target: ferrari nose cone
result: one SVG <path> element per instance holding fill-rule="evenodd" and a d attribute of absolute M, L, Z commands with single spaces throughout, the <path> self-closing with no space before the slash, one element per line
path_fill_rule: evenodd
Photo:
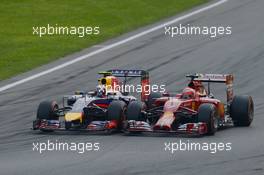
<path fill-rule="evenodd" d="M 168 112 L 164 112 L 164 113 L 161 118 L 160 118 L 156 124 L 153 129 L 156 130 L 171 130 L 171 126 L 175 119 L 175 117 L 172 111 L 166 111 Z"/>

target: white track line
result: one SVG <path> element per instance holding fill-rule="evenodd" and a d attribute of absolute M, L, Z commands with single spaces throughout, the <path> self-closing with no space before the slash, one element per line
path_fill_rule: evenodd
<path fill-rule="evenodd" d="M 215 3 L 199 9 L 182 16 L 176 18 L 167 22 L 154 27 L 150 29 L 144 31 L 132 36 L 125 39 L 112 44 L 94 51 L 76 58 L 73 60 L 64 63 L 60 65 L 34 75 L 6 85 L 2 87 L 0 87 L 0 92 L 4 91 L 11 88 L 15 87 L 19 85 L 35 79 L 48 74 L 66 67 L 75 63 L 83 60 L 95 55 L 126 43 L 148 34 L 152 32 L 156 31 L 164 27 L 180 21 L 200 13 L 220 5 L 228 1 L 229 0 L 221 0 Z"/>

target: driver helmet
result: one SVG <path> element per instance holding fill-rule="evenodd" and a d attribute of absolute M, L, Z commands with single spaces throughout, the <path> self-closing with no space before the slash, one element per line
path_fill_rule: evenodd
<path fill-rule="evenodd" d="M 97 81 L 99 82 L 99 86 L 102 85 L 100 86 L 104 86 L 107 91 L 118 91 L 120 87 L 118 78 L 114 76 L 107 76 L 102 78 L 101 78 Z"/>
<path fill-rule="evenodd" d="M 194 99 L 195 97 L 195 90 L 191 88 L 187 87 L 183 90 L 182 95 L 182 97 L 180 98 L 185 99 Z"/>

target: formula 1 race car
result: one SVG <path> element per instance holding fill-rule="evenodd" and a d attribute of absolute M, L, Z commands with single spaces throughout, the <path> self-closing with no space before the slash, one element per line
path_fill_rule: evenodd
<path fill-rule="evenodd" d="M 134 101 L 129 104 L 127 110 L 127 121 L 126 132 L 130 133 L 151 132 L 160 132 L 179 133 L 199 135 L 214 135 L 217 129 L 228 126 L 249 126 L 253 120 L 254 110 L 254 104 L 251 96 L 233 96 L 233 75 L 211 74 L 195 74 L 186 76 L 190 79 L 189 85 L 182 91 L 182 93 L 175 96 L 167 96 L 163 97 L 159 94 L 150 94 L 149 98 L 155 96 L 156 100 L 149 101 L 149 108 L 144 108 L 141 101 Z M 211 92 L 210 85 L 212 83 L 225 83 L 226 87 L 227 101 L 224 103 L 214 97 Z M 208 89 L 206 90 L 202 82 L 208 82 Z"/>
<path fill-rule="evenodd" d="M 83 92 L 77 92 L 73 95 L 63 97 L 63 105 L 61 108 L 56 101 L 44 101 L 40 103 L 37 112 L 36 120 L 33 123 L 33 129 L 36 130 L 46 131 L 63 130 L 75 130 L 98 131 L 106 131 L 108 132 L 122 129 L 122 123 L 124 119 L 127 106 L 130 102 L 136 100 L 135 96 L 130 96 L 127 92 L 123 93 L 117 87 L 125 86 L 128 77 L 140 77 L 142 89 L 141 96 L 141 101 L 145 101 L 147 97 L 147 93 L 149 82 L 149 73 L 143 70 L 111 70 L 98 73 L 104 76 L 98 80 L 99 84 L 96 90 L 85 93 Z M 118 77 L 124 77 L 125 79 L 123 83 L 119 82 Z M 63 122 L 58 118 L 64 117 Z"/>

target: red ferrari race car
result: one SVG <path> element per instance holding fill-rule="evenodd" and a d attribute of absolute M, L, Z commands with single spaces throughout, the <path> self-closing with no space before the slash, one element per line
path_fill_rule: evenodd
<path fill-rule="evenodd" d="M 141 78 L 141 84 L 142 88 L 141 97 L 141 101 L 145 101 L 148 93 L 147 91 L 149 83 L 149 73 L 143 70 L 111 70 L 98 73 L 104 76 L 98 80 L 99 84 L 95 91 L 85 92 L 78 92 L 73 95 L 68 95 L 63 97 L 63 104 L 61 108 L 56 101 L 44 101 L 40 103 L 37 112 L 36 120 L 33 121 L 33 129 L 36 130 L 46 131 L 63 130 L 67 130 L 104 131 L 110 132 L 122 129 L 123 123 L 125 116 L 125 111 L 129 103 L 136 100 L 135 97 L 130 95 L 126 92 L 122 92 L 117 89 L 117 87 L 125 86 L 128 77 L 137 77 Z M 123 77 L 124 81 L 121 83 L 119 77 Z"/>
<path fill-rule="evenodd" d="M 142 102 L 134 101 L 129 104 L 127 110 L 127 121 L 126 132 L 130 133 L 151 132 L 159 132 L 180 133 L 200 135 L 214 135 L 217 129 L 229 126 L 249 126 L 253 120 L 254 110 L 254 104 L 251 96 L 233 96 L 233 75 L 211 74 L 194 74 L 186 76 L 191 79 L 187 87 L 183 89 L 182 93 L 175 96 L 162 96 L 156 93 L 150 94 L 147 106 L 149 108 L 145 108 Z M 227 101 L 224 103 L 214 97 L 211 92 L 210 85 L 212 83 L 226 83 L 226 89 Z M 208 89 L 206 90 L 203 84 L 204 82 L 208 82 Z"/>

